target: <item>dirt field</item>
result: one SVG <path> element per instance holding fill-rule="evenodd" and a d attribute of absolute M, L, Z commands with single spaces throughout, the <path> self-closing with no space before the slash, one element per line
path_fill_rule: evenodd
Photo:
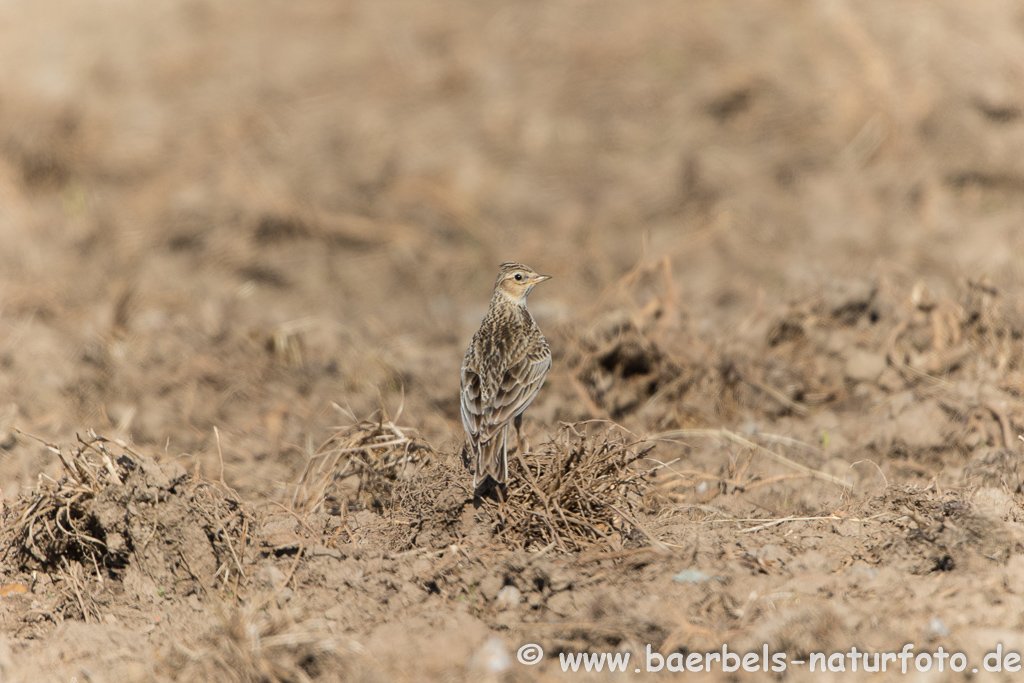
<path fill-rule="evenodd" d="M 435 0 L 93 3 L 56 2 L 0 5 L 0 681 L 393 681 L 660 680 L 681 665 L 708 680 L 861 680 L 872 663 L 846 654 L 914 651 L 908 668 L 929 681 L 1012 678 L 1013 654 L 1024 652 L 1024 442 L 1024 10 L 1009 0 L 889 2 L 439 2 Z M 553 348 L 553 372 L 526 416 L 526 458 L 515 458 L 507 502 L 473 499 L 458 410 L 459 365 L 503 260 L 519 260 L 555 278 L 534 290 L 529 305 Z M 566 655 L 630 653 L 625 673 L 562 671 Z M 727 647 L 759 674 L 704 657 Z M 1004 671 L 987 675 L 982 662 L 999 646 Z"/>

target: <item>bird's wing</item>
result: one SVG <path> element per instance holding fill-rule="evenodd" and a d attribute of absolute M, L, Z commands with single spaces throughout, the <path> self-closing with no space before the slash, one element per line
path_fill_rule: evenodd
<path fill-rule="evenodd" d="M 461 374 L 461 414 L 463 425 L 474 447 L 491 439 L 507 423 L 526 409 L 536 396 L 551 366 L 550 352 L 545 349 L 543 353 L 528 354 L 504 372 L 496 388 L 493 401 L 484 402 L 480 376 L 468 363 L 464 363 Z"/>
<path fill-rule="evenodd" d="M 551 366 L 551 353 L 545 347 L 542 352 L 528 354 L 522 359 L 508 368 L 503 375 L 492 407 L 487 418 L 488 422 L 496 426 L 504 425 L 523 412 L 535 398 L 545 379 Z"/>
<path fill-rule="evenodd" d="M 464 428 L 470 439 L 471 446 L 475 449 L 480 440 L 481 422 L 484 410 L 480 375 L 472 368 L 468 356 L 461 369 L 461 387 L 460 398 L 461 416 Z"/>

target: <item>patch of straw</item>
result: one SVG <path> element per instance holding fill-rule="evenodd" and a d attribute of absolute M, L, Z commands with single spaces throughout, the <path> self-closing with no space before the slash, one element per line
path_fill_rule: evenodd
<path fill-rule="evenodd" d="M 18 434 L 40 442 L 60 459 L 65 474 L 57 481 L 41 473 L 36 488 L 5 509 L 0 541 L 3 546 L 2 560 L 13 560 L 18 568 L 34 562 L 42 567 L 56 568 L 69 557 L 93 563 L 107 551 L 105 543 L 91 534 L 80 512 L 81 503 L 96 496 L 106 486 L 123 484 L 108 446 L 111 442 L 90 431 L 85 438 L 78 436 L 78 445 L 63 447 L 45 441 L 13 427 Z"/>
<path fill-rule="evenodd" d="M 431 446 L 416 436 L 413 429 L 399 426 L 382 412 L 379 421 L 364 420 L 340 429 L 325 442 L 310 459 L 296 486 L 291 502 L 291 509 L 302 516 L 325 510 L 342 516 L 349 507 L 382 509 L 396 481 L 404 475 L 410 465 L 427 461 L 436 454 Z M 347 493 L 342 491 L 342 484 L 353 484 L 353 490 Z"/>
<path fill-rule="evenodd" d="M 666 549 L 641 521 L 643 515 L 657 511 L 657 497 L 648 483 L 648 476 L 660 466 L 645 467 L 640 463 L 656 445 L 638 438 L 612 422 L 601 435 L 587 435 L 587 423 L 563 424 L 557 437 L 541 446 L 540 452 L 511 458 L 509 486 L 503 499 L 483 500 L 482 507 L 490 515 L 496 536 L 510 545 L 544 547 L 553 543 L 561 552 L 575 552 L 601 543 L 618 552 L 626 544 L 648 543 L 661 550 Z M 592 421 L 588 424 L 600 424 L 604 421 Z"/>

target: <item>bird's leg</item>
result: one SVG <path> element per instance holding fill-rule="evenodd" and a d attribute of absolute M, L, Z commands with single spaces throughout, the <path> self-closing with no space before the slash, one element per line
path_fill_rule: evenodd
<path fill-rule="evenodd" d="M 529 445 L 528 443 L 524 445 L 521 428 L 522 424 L 522 414 L 515 416 L 513 422 L 515 427 L 517 439 L 517 449 L 520 454 L 525 454 Z"/>

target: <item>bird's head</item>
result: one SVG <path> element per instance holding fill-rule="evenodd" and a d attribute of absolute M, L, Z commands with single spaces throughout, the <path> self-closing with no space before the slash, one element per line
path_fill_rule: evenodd
<path fill-rule="evenodd" d="M 527 296 L 535 285 L 552 277 L 548 275 L 541 275 L 523 264 L 512 262 L 501 263 L 499 274 L 495 286 L 495 294 L 499 293 L 517 305 L 525 305 Z"/>

